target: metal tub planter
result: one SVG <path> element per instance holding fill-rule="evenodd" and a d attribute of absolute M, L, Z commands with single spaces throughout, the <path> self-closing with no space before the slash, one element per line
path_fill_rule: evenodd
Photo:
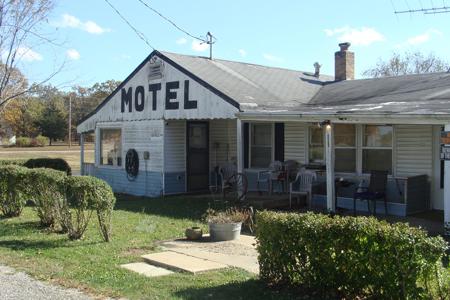
<path fill-rule="evenodd" d="M 209 227 L 210 237 L 212 241 L 226 241 L 239 239 L 241 230 L 242 222 L 237 222 L 235 223 L 209 223 Z"/>

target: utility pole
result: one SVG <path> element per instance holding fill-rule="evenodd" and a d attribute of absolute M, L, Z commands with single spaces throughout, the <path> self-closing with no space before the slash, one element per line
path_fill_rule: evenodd
<path fill-rule="evenodd" d="M 72 115 L 72 93 L 70 93 L 69 96 L 69 110 L 68 127 L 68 136 L 69 148 L 71 148 L 72 143 L 71 139 L 71 135 Z"/>

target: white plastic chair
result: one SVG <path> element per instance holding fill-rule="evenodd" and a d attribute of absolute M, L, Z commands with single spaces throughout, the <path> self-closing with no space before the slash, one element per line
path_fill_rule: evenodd
<path fill-rule="evenodd" d="M 221 188 L 221 192 L 223 192 L 226 187 L 225 185 L 226 185 L 229 178 L 230 178 L 237 173 L 237 167 L 235 164 L 231 163 L 227 163 L 219 167 L 219 171 L 217 175 L 218 175 L 220 182 Z"/>
<path fill-rule="evenodd" d="M 316 172 L 308 171 L 303 169 L 298 172 L 295 180 L 290 183 L 290 189 L 289 202 L 291 208 L 292 202 L 292 195 L 306 195 L 307 199 L 307 204 L 309 208 L 311 207 L 312 197 L 312 184 L 317 178 Z M 297 204 L 298 202 L 298 196 L 297 198 Z"/>
<path fill-rule="evenodd" d="M 260 194 L 261 192 L 260 185 L 261 183 L 265 183 L 269 186 L 268 187 L 269 194 L 272 194 L 272 183 L 274 180 L 278 181 L 280 176 L 283 171 L 283 163 L 279 161 L 273 161 L 269 166 L 268 170 L 259 171 L 258 173 L 257 180 L 257 189 Z"/>

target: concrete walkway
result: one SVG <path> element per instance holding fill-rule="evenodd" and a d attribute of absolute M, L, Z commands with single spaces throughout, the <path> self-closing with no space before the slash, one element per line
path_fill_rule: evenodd
<path fill-rule="evenodd" d="M 174 252 L 201 259 L 222 264 L 233 267 L 240 268 L 255 274 L 259 274 L 259 267 L 257 258 L 256 243 L 254 236 L 242 235 L 239 240 L 219 242 L 211 242 L 208 235 L 204 235 L 203 239 L 199 241 L 190 241 L 183 239 L 160 243 L 163 250 Z"/>
<path fill-rule="evenodd" d="M 162 248 L 162 252 L 148 254 L 141 257 L 148 264 L 142 263 L 134 263 L 121 266 L 127 269 L 149 277 L 162 276 L 171 274 L 171 271 L 188 272 L 193 274 L 230 267 L 234 267 L 243 269 L 251 273 L 259 274 L 259 266 L 258 264 L 255 238 L 251 236 L 241 235 L 239 240 L 219 242 L 211 242 L 208 235 L 204 235 L 202 239 L 198 241 L 191 241 L 183 239 L 162 242 L 158 245 Z"/>

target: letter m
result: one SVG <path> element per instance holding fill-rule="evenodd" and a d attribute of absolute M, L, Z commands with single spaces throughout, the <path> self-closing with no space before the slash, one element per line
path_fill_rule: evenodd
<path fill-rule="evenodd" d="M 132 112 L 132 87 L 129 87 L 128 90 L 125 90 L 125 88 L 122 88 L 121 91 L 121 111 L 122 113 L 125 112 L 125 107 L 128 106 L 128 111 L 131 112 Z"/>

